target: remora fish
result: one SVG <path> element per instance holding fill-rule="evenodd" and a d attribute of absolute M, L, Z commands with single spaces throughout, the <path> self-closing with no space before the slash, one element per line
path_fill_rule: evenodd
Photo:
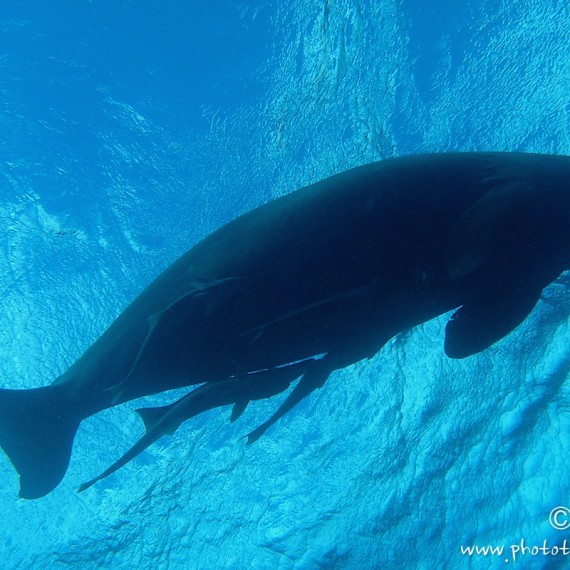
<path fill-rule="evenodd" d="M 41 498 L 59 484 L 68 467 L 74 435 L 82 420 L 104 409 L 135 398 L 193 384 L 203 384 L 170 406 L 140 410 L 147 429 L 141 440 L 105 472 L 80 488 L 84 489 L 126 463 L 163 434 L 172 432 L 185 420 L 213 407 L 234 404 L 232 422 L 251 400 L 271 397 L 300 380 L 274 415 L 249 435 L 251 442 L 307 395 L 324 384 L 331 372 L 373 355 L 395 334 L 456 308 L 446 327 L 445 352 L 450 358 L 462 358 L 484 350 L 519 325 L 534 307 L 544 287 L 570 266 L 570 157 L 503 153 L 461 153 L 405 157 L 362 166 L 272 201 L 232 221 L 190 249 L 145 289 L 75 364 L 52 385 L 32 390 L 0 390 L 0 444 L 20 474 L 21 497 Z"/>

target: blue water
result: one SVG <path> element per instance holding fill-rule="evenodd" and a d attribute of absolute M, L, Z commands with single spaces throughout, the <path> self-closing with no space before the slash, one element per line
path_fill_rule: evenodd
<path fill-rule="evenodd" d="M 47 384 L 76 360 L 145 285 L 188 247 L 229 219 L 267 200 L 358 164 L 413 152 L 460 150 L 516 150 L 570 154 L 570 27 L 567 2 L 518 0 L 465 2 L 391 1 L 162 2 L 117 0 L 5 1 L 0 20 L 0 353 L 3 386 L 29 388 Z M 299 568 L 503 568 L 513 545 L 561 545 L 570 535 L 549 526 L 549 511 L 570 502 L 569 282 L 562 279 L 548 288 L 530 318 L 511 335 L 484 353 L 459 362 L 444 358 L 442 317 L 388 344 L 377 357 L 338 373 L 250 448 L 241 438 L 276 409 L 279 398 L 250 406 L 239 422 L 229 425 L 229 410 L 213 411 L 184 424 L 172 438 L 164 438 L 116 474 L 78 496 L 76 488 L 111 464 L 143 431 L 131 404 L 87 419 L 78 433 L 67 478 L 50 496 L 32 502 L 17 499 L 18 479 L 7 458 L 0 457 L 0 547 L 3 568 Z M 524 568 L 561 568 L 568 557 L 530 552 L 514 561 Z M 505 546 L 504 555 L 463 555 L 460 548 L 473 545 Z"/>

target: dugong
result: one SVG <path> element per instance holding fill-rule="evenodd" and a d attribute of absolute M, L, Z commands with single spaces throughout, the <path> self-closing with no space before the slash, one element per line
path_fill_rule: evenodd
<path fill-rule="evenodd" d="M 0 444 L 20 475 L 20 496 L 31 500 L 47 494 L 59 484 L 68 469 L 74 436 L 81 421 L 102 410 L 136 398 L 176 388 L 201 384 L 169 406 L 139 410 L 147 433 L 107 471 L 81 486 L 80 491 L 119 468 L 165 433 L 173 433 L 182 422 L 206 410 L 233 404 L 232 421 L 238 418 L 250 401 L 270 397 L 296 384 L 275 414 L 247 436 L 252 443 L 305 396 L 322 386 L 333 371 L 375 355 L 395 334 L 455 309 L 446 326 L 444 347 L 447 357 L 464 358 L 484 350 L 518 326 L 532 310 L 545 287 L 570 266 L 570 157 L 511 153 L 450 153 L 402 157 L 361 166 L 271 201 L 235 219 L 195 245 L 154 280 L 114 321 L 107 331 L 52 385 L 30 390 L 0 390 Z"/>

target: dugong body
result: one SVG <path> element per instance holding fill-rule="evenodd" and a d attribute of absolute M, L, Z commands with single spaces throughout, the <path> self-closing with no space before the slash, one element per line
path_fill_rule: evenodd
<path fill-rule="evenodd" d="M 134 398 L 194 384 L 203 384 L 170 406 L 139 410 L 148 431 L 136 445 L 104 473 L 82 486 L 82 490 L 126 463 L 164 433 L 172 433 L 182 421 L 213 407 L 234 404 L 232 420 L 237 418 L 251 400 L 270 397 L 300 379 L 278 412 L 249 436 L 251 442 L 311 391 L 323 385 L 331 372 L 373 355 L 394 335 L 453 309 L 457 309 L 446 326 L 445 351 L 449 357 L 462 358 L 483 350 L 518 326 L 535 306 L 543 288 L 570 266 L 570 157 L 503 153 L 458 153 L 405 157 L 362 166 L 276 199 L 230 222 L 190 249 L 145 289 L 73 366 L 50 386 L 29 390 L 0 390 L 0 443 L 20 474 L 20 496 L 31 499 L 45 495 L 58 485 L 67 470 L 74 436 L 80 421 L 99 411 Z"/>

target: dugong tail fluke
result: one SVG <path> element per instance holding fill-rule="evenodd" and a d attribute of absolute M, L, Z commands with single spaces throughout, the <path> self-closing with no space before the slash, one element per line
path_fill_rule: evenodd
<path fill-rule="evenodd" d="M 53 385 L 29 390 L 14 390 L 0 389 L 0 445 L 9 457 L 20 476 L 20 497 L 30 499 L 42 497 L 56 487 L 62 479 L 68 467 L 74 438 L 80 422 L 82 418 L 68 400 L 66 386 Z"/>

